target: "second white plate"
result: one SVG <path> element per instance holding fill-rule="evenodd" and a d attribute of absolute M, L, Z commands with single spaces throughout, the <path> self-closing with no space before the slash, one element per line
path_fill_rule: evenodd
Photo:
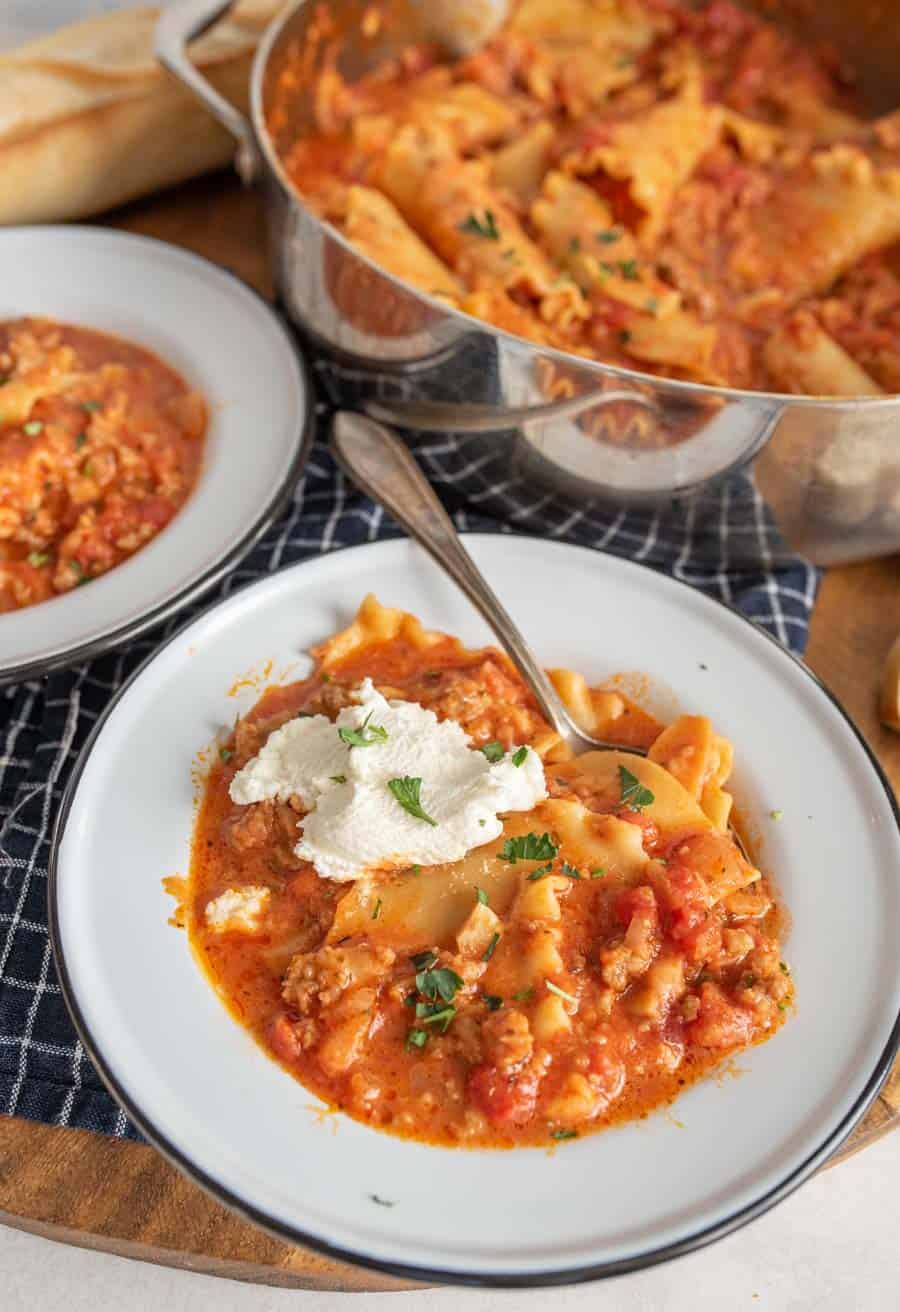
<path fill-rule="evenodd" d="M 149 628 L 205 592 L 251 547 L 280 510 L 302 470 L 312 436 L 313 395 L 298 353 L 286 328 L 265 301 L 227 271 L 184 250 L 153 240 L 100 228 L 37 226 L 0 230 L 0 320 L 34 314 L 121 336 L 156 353 L 205 396 L 211 410 L 205 457 L 197 487 L 181 511 L 155 540 L 121 565 L 85 586 L 36 606 L 0 615 L 0 682 L 33 677 L 55 667 L 92 656 Z"/>

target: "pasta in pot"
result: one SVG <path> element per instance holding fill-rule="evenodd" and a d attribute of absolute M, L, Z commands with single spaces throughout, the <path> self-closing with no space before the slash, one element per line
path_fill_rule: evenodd
<path fill-rule="evenodd" d="M 726 0 L 693 7 L 676 0 L 517 0 L 507 22 L 481 50 L 451 61 L 429 44 L 408 49 L 350 84 L 342 78 L 333 51 L 319 76 L 315 130 L 285 147 L 285 167 L 307 202 L 392 274 L 506 330 L 562 350 L 675 378 L 744 388 L 864 396 L 900 388 L 900 138 L 895 115 L 867 123 L 853 98 L 849 70 Z M 274 88 L 269 126 L 286 124 L 299 75 L 289 59 Z M 862 270 L 877 284 L 879 295 L 858 295 Z M 818 331 L 796 332 L 797 314 Z"/>
<path fill-rule="evenodd" d="M 621 750 L 574 757 L 545 722 L 507 659 L 492 649 L 473 651 L 368 597 L 351 625 L 317 649 L 315 671 L 300 683 L 269 689 L 215 754 L 199 813 L 183 914 L 198 957 L 233 1014 L 292 1075 L 331 1104 L 369 1125 L 428 1142 L 490 1147 L 547 1144 L 642 1115 L 715 1067 L 725 1055 L 772 1036 L 793 1002 L 793 982 L 779 949 L 780 919 L 767 878 L 742 855 L 727 830 L 731 748 L 702 715 L 683 716 L 665 729 L 616 690 L 592 690 L 578 673 L 556 669 L 551 677 L 578 719 L 606 737 L 650 749 L 646 759 Z M 366 677 L 388 698 L 415 703 L 461 725 L 490 761 L 510 752 L 513 768 L 528 748 L 542 760 L 547 796 L 529 809 L 503 815 L 501 834 L 446 864 L 371 869 L 352 883 L 337 885 L 297 855 L 297 833 L 306 811 L 298 796 L 235 805 L 231 783 L 279 727 L 311 713 L 334 718 Z"/>

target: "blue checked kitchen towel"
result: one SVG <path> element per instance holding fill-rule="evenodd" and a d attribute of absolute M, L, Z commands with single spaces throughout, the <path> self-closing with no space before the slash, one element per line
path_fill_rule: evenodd
<path fill-rule="evenodd" d="M 101 711 L 138 664 L 189 616 L 183 614 L 124 649 L 43 679 L 0 690 L 0 1111 L 53 1124 L 84 1128 L 120 1137 L 140 1137 L 97 1076 L 70 1023 L 54 973 L 47 927 L 46 886 L 50 840 L 57 807 L 73 762 Z M 743 611 L 797 653 L 802 653 L 818 581 L 817 571 L 787 550 L 748 475 L 740 475 L 694 501 L 653 512 L 584 508 L 549 494 L 538 497 L 489 456 L 472 454 L 463 441 L 450 437 L 420 438 L 417 454 L 461 530 L 532 535 L 580 544 L 639 561 L 664 571 Z M 399 536 L 399 529 L 371 502 L 354 491 L 336 469 L 324 441 L 319 440 L 287 511 L 243 562 L 217 589 L 219 598 L 283 566 L 347 546 Z"/>

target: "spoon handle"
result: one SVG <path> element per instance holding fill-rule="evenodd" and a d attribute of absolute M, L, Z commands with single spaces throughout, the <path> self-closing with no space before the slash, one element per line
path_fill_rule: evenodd
<path fill-rule="evenodd" d="M 355 413 L 339 412 L 333 420 L 332 449 L 340 466 L 364 492 L 384 507 L 449 575 L 478 610 L 532 692 L 545 719 L 574 747 L 591 743 L 574 722 L 547 675 L 538 664 L 525 639 L 470 557 L 441 503 L 405 444 L 378 422 Z"/>

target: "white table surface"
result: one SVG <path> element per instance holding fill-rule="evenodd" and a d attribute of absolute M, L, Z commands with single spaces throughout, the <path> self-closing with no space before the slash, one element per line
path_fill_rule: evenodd
<path fill-rule="evenodd" d="M 0 1307 L 5 1312 L 202 1312 L 420 1312 L 540 1312 L 581 1312 L 587 1308 L 615 1312 L 818 1312 L 892 1312 L 900 1307 L 900 1227 L 897 1215 L 897 1184 L 900 1180 L 900 1132 L 896 1132 L 849 1161 L 817 1177 L 772 1212 L 729 1238 L 679 1261 L 610 1282 L 551 1291 L 488 1291 L 444 1289 L 410 1293 L 336 1294 L 273 1289 L 170 1270 L 64 1246 L 0 1227 Z"/>

